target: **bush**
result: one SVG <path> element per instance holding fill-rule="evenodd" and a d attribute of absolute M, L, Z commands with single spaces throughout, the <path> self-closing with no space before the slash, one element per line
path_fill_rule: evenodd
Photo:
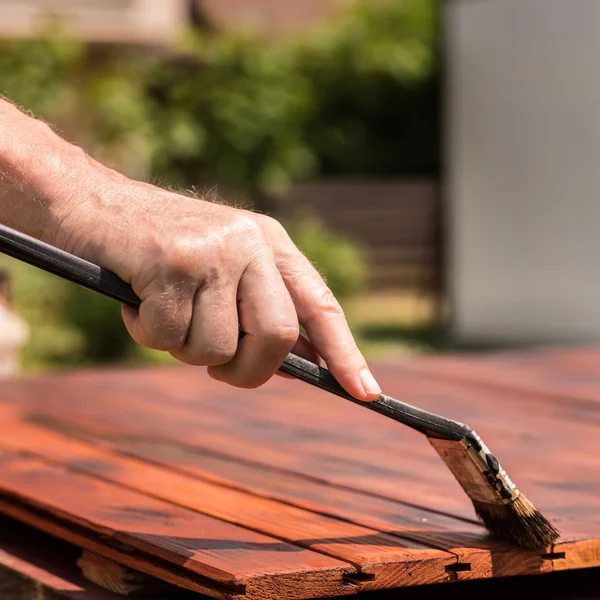
<path fill-rule="evenodd" d="M 436 72 L 437 9 L 434 0 L 391 0 L 374 3 L 364 0 L 330 24 L 300 38 L 270 41 L 249 33 L 223 36 L 200 31 L 188 38 L 185 61 L 159 64 L 149 72 L 149 90 L 156 103 L 155 120 L 163 134 L 153 156 L 153 172 L 162 178 L 190 187 L 204 181 L 218 182 L 229 188 L 249 190 L 256 199 L 281 191 L 295 181 L 321 175 L 386 175 L 435 173 L 438 168 L 438 90 Z"/>
<path fill-rule="evenodd" d="M 310 34 L 271 42 L 252 34 L 217 35 L 206 31 L 193 32 L 188 38 L 178 59 L 119 52 L 100 61 L 87 61 L 86 47 L 49 29 L 49 36 L 35 41 L 0 41 L 0 92 L 37 115 L 57 124 L 98 157 L 135 176 L 151 175 L 168 185 L 190 187 L 218 182 L 227 189 L 239 190 L 263 207 L 270 195 L 281 192 L 294 182 L 324 175 L 387 175 L 435 173 L 438 167 L 438 140 L 436 54 L 437 13 L 435 0 L 363 0 L 334 22 Z M 137 349 L 125 333 L 116 304 L 28 267 L 7 261 L 15 278 L 17 307 L 34 328 L 25 358 L 30 366 L 74 364 L 157 356 Z M 347 238 L 328 230 L 315 217 L 306 217 L 291 226 L 292 237 L 324 275 L 333 291 L 342 298 L 361 288 L 365 273 L 363 252 Z"/>
<path fill-rule="evenodd" d="M 363 289 L 366 278 L 366 256 L 360 245 L 350 238 L 338 232 L 334 232 L 326 227 L 322 220 L 314 215 L 296 216 L 287 228 L 291 238 L 304 253 L 321 274 L 336 297 L 341 300 Z"/>

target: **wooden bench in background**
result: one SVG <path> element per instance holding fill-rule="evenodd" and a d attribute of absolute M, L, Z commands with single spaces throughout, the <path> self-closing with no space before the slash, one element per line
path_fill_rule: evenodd
<path fill-rule="evenodd" d="M 286 217 L 309 210 L 320 216 L 332 229 L 346 233 L 363 243 L 367 250 L 370 262 L 370 286 L 379 289 L 397 288 L 423 292 L 439 292 L 441 285 L 441 217 L 439 203 L 439 186 L 435 180 L 428 179 L 383 181 L 375 180 L 327 180 L 297 185 L 286 195 L 277 200 L 276 213 Z"/>

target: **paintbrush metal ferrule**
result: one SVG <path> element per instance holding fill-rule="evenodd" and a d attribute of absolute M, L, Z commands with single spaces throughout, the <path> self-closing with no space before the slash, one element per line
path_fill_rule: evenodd
<path fill-rule="evenodd" d="M 452 440 L 428 437 L 429 441 L 473 502 L 486 504 L 510 504 L 518 498 L 520 493 L 505 471 L 500 465 L 495 457 L 477 434 L 473 432 L 459 440 Z"/>

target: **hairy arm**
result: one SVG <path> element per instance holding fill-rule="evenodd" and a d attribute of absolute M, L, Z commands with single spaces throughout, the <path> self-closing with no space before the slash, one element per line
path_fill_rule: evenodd
<path fill-rule="evenodd" d="M 46 124 L 31 118 L 6 101 L 0 100 L 0 171 L 6 181 L 26 193 L 0 195 L 0 221 L 111 270 L 130 284 L 142 301 L 139 311 L 124 307 L 123 318 L 128 331 L 137 342 L 150 348 L 167 351 L 184 363 L 207 366 L 212 377 L 240 387 L 255 387 L 267 381 L 275 373 L 290 349 L 315 359 L 320 355 L 343 386 L 358 399 L 374 400 L 381 391 L 356 345 L 341 308 L 317 271 L 294 245 L 281 225 L 269 217 L 188 197 L 130 179 L 90 158 L 84 151 L 60 138 Z M 307 330 L 308 340 L 299 335 L 299 324 Z M 238 341 L 239 324 L 248 335 Z"/>

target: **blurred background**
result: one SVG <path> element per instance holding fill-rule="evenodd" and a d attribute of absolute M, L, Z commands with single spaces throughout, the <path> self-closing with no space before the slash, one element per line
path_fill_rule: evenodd
<path fill-rule="evenodd" d="M 85 147 L 93 156 L 136 178 L 254 208 L 280 218 L 294 239 L 318 267 L 342 302 L 361 346 L 369 357 L 465 348 L 562 342 L 583 342 L 600 340 L 600 279 L 595 277 L 595 256 L 600 247 L 597 234 L 600 139 L 600 84 L 593 78 L 599 49 L 600 2 L 580 0 L 576 8 L 560 0 L 227 0 L 0 0 L 0 93 L 52 124 L 67 138 Z M 26 370 L 112 362 L 164 361 L 169 357 L 135 347 L 124 331 L 116 304 L 1 256 L 3 296 L 0 347 L 8 372 L 20 364 Z M 24 344 L 19 362 L 11 350 Z"/>
<path fill-rule="evenodd" d="M 345 306 L 355 332 L 367 354 L 377 355 L 426 349 L 439 322 L 440 300 L 439 196 L 440 144 L 439 93 L 439 14 L 435 0 L 338 1 L 334 0 L 43 0 L 0 0 L 0 92 L 27 110 L 55 125 L 64 137 L 86 148 L 93 156 L 134 177 L 255 208 L 277 217 L 316 265 Z M 139 348 L 127 337 L 115 303 L 1 256 L 0 265 L 11 278 L 13 311 L 30 326 L 21 361 L 24 370 L 110 362 L 169 361 L 168 356 Z M 5 346 L 23 339 L 22 328 L 11 319 L 11 333 Z"/>

